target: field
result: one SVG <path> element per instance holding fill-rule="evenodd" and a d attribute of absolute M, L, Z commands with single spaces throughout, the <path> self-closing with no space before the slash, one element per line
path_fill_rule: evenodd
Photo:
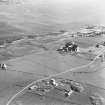
<path fill-rule="evenodd" d="M 0 64 L 7 64 L 7 70 L 3 70 L 0 66 L 0 105 L 93 105 L 90 101 L 89 96 L 95 94 L 99 96 L 103 99 L 103 103 L 97 105 L 105 105 L 105 62 L 103 62 L 99 59 L 95 59 L 96 55 L 90 52 L 86 53 L 86 52 L 75 54 L 67 53 L 61 54 L 56 50 L 66 43 L 66 42 L 73 41 L 78 44 L 79 47 L 85 51 L 89 48 L 96 45 L 98 43 L 105 41 L 105 35 L 96 37 L 71 37 L 71 32 L 77 32 L 82 26 L 91 25 L 99 26 L 105 24 L 104 17 L 104 3 L 99 1 L 95 3 L 91 0 L 88 2 L 83 1 L 79 3 L 74 1 L 69 3 L 65 0 L 65 2 L 62 0 L 51 0 L 53 1 L 45 0 L 0 0 Z M 67 79 L 75 81 L 80 83 L 84 88 L 83 93 L 79 93 L 75 92 L 69 97 L 65 97 L 61 87 L 54 88 L 49 92 L 44 95 L 44 97 L 40 95 L 34 91 L 28 91 L 29 84 L 34 85 L 33 81 L 35 82 L 41 79 L 41 80 L 46 78 L 51 79 L 52 77 L 58 80 L 62 79 L 66 80 Z"/>
<path fill-rule="evenodd" d="M 21 39 L 21 41 L 14 41 L 8 44 L 9 45 L 2 48 L 1 49 L 1 55 L 7 55 L 6 59 L 0 61 L 6 63 L 8 67 L 8 70 L 6 71 L 1 70 L 0 73 L 0 105 L 5 105 L 11 97 L 22 89 L 30 83 L 39 79 L 48 77 L 52 75 L 55 75 L 62 72 L 69 71 L 65 73 L 57 76 L 55 77 L 57 78 L 72 79 L 84 84 L 85 88 L 86 86 L 86 91 L 87 95 L 91 94 L 87 92 L 97 93 L 101 95 L 103 97 L 105 97 L 105 89 L 104 91 L 105 86 L 104 81 L 105 81 L 104 74 L 104 63 L 101 63 L 100 60 L 97 60 L 92 64 L 83 68 L 74 70 L 74 72 L 78 72 L 82 71 L 83 72 L 87 71 L 90 73 L 82 73 L 84 74 L 78 73 L 74 73 L 73 75 L 73 71 L 72 68 L 75 68 L 81 66 L 86 65 L 90 63 L 89 56 L 86 55 L 88 54 L 85 54 L 81 56 L 77 55 L 65 54 L 60 54 L 55 50 L 61 45 L 69 40 L 73 40 L 77 42 L 80 47 L 84 48 L 89 47 L 93 45 L 102 39 L 103 41 L 103 38 L 97 37 L 93 42 L 93 38 L 83 38 L 79 39 L 77 38 L 63 39 L 62 37 L 62 42 L 60 38 L 54 37 L 50 39 L 50 37 L 46 35 L 42 39 L 42 36 L 39 37 L 34 39 L 30 39 L 24 38 L 26 39 Z M 53 90 L 45 96 L 45 99 L 42 99 L 42 97 L 35 93 L 30 92 L 29 93 L 27 89 L 17 97 L 9 104 L 12 105 L 71 105 L 81 105 L 85 104 L 85 105 L 89 104 L 90 105 L 89 100 L 86 95 L 79 94 L 75 93 L 72 97 L 65 99 L 61 92 L 57 90 Z M 90 43 L 87 42 L 89 41 Z"/>

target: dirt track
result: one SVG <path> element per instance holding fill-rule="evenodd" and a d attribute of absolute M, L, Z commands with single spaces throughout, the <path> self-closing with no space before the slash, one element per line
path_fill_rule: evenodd
<path fill-rule="evenodd" d="M 62 74 L 57 76 L 58 77 L 67 79 L 66 78 L 69 77 L 68 79 L 72 79 L 77 81 L 82 82 L 88 86 L 88 89 L 87 87 L 86 92 L 89 88 L 91 92 L 92 91 L 93 94 L 93 88 L 91 87 L 97 86 L 94 88 L 98 88 L 100 91 L 100 88 L 103 92 L 103 94 L 105 90 L 104 89 L 105 85 L 104 87 L 104 84 L 101 83 L 104 83 L 105 80 L 103 78 L 99 77 L 98 78 L 99 72 L 97 76 L 97 72 L 90 73 L 90 75 L 87 74 L 88 75 L 85 74 L 84 73 L 85 76 L 81 75 L 79 77 L 79 72 L 77 75 L 73 75 L 73 72 L 70 71 L 70 73 L 68 72 L 62 73 L 64 74 L 60 73 Z M 87 66 L 83 66 L 83 69 L 87 70 L 86 69 L 89 71 L 94 71 L 93 69 L 98 69 L 98 70 L 94 70 L 96 71 L 100 71 L 99 70 L 100 69 L 102 68 L 102 71 L 104 67 L 105 66 L 101 67 L 100 65 L 99 68 L 97 68 L 97 63 L 99 65 L 100 63 L 100 61 L 98 61 L 94 60 L 94 62 Z M 72 104 L 72 100 L 76 99 L 75 100 L 74 104 L 75 102 L 76 104 L 76 102 L 81 104 L 83 104 L 83 100 L 82 102 L 84 96 L 82 95 L 80 96 L 81 98 L 82 99 L 81 102 L 79 98 L 79 101 L 80 102 L 77 101 L 78 99 L 75 97 L 80 97 L 77 95 L 75 96 L 74 97 L 71 101 L 70 101 Z M 28 95 L 26 91 L 26 93 L 23 92 L 26 96 Z M 80 67 L 80 71 L 81 71 L 82 67 L 81 65 Z M 26 89 L 24 87 L 25 91 L 27 89 L 29 85 L 28 85 Z M 89 102 L 84 101 L 84 104 Z M 84 99 L 87 100 L 88 100 L 88 96 L 87 98 Z M 53 97 L 56 99 L 57 99 L 57 97 Z M 19 93 L 22 94 L 20 92 L 22 92 L 21 90 Z M 13 99 L 17 98 L 13 96 L 14 98 Z M 104 93 L 103 96 L 104 97 L 105 97 Z M 22 99 L 26 102 L 24 99 L 24 98 Z M 76 70 L 79 71 L 79 69 Z M 100 94 L 100 92 L 97 93 Z M 87 95 L 89 95 L 88 92 Z M 19 94 L 15 95 L 18 96 L 18 95 Z M 22 98 L 24 96 L 23 94 Z M 12 99 L 11 97 L 10 101 Z M 83 71 L 85 70 L 82 70 L 82 72 Z M 98 80 L 100 81 L 95 81 Z M 66 102 L 67 104 L 67 99 Z M 101 72 L 102 72 L 101 70 L 100 73 Z M 87 76 L 87 77 L 87 78 L 85 77 Z M 59 95 L 58 97 L 60 97 Z M 7 105 L 9 105 L 8 103 Z"/>
<path fill-rule="evenodd" d="M 0 71 L 0 99 L 1 105 L 5 105 L 12 96 L 17 93 L 22 89 L 33 81 L 35 81 L 39 79 L 47 77 L 51 75 L 57 74 L 66 71 L 64 70 L 69 70 L 72 68 L 78 67 L 84 65 L 89 64 L 91 61 L 88 60 L 88 55 L 80 56 L 74 56 L 69 54 L 61 55 L 56 51 L 55 52 L 56 47 L 55 43 L 49 43 L 48 42 L 47 47 L 51 49 L 47 51 L 43 51 L 43 50 L 39 53 L 34 52 L 32 53 L 27 54 L 23 56 L 18 57 L 14 57 L 6 61 L 4 61 L 8 66 L 8 71 Z M 89 75 L 90 76 L 81 75 L 82 74 L 73 76 L 71 71 L 70 73 L 62 75 L 61 77 L 68 77 L 82 81 L 88 83 L 88 77 L 92 77 Z M 28 98 L 31 99 L 29 100 L 34 99 L 34 95 L 30 93 L 30 95 L 26 91 L 24 92 L 25 96 L 21 95 L 18 97 L 17 97 L 16 96 L 16 101 L 18 100 L 17 98 L 23 102 L 23 105 L 25 101 L 25 105 L 31 104 L 31 102 L 26 99 Z M 91 82 L 91 84 L 99 82 L 100 84 L 98 84 L 99 86 L 103 81 L 104 83 L 104 79 L 102 77 L 100 81 L 97 76 L 93 76 L 95 77 L 93 78 L 89 78 L 89 84 Z M 100 61 L 97 61 L 89 68 L 84 68 L 86 69 L 85 71 L 93 71 L 91 70 L 96 68 Z M 59 103 L 61 99 L 57 99 L 53 97 L 56 101 L 52 101 L 52 103 L 54 102 L 58 102 L 57 105 L 59 105 Z M 21 56 L 21 50 L 23 54 L 23 49 L 21 49 L 20 51 L 19 46 L 16 53 L 18 54 L 18 50 Z M 28 47 L 30 46 L 25 46 L 28 52 Z M 78 45 L 82 45 L 85 41 L 81 43 Z M 104 67 L 99 67 L 98 70 L 103 68 Z M 36 98 L 36 99 L 38 102 L 37 98 L 40 96 L 35 96 Z M 11 45 L 8 49 L 8 52 L 11 47 Z M 30 96 L 31 94 L 32 96 L 32 98 L 30 98 Z M 53 46 L 50 48 L 51 45 L 55 45 Z M 24 42 L 23 44 L 23 48 L 24 48 Z M 99 74 L 102 75 L 102 72 Z M 19 97 L 23 97 L 21 99 Z M 91 79 L 92 79 L 94 80 L 91 81 Z M 95 78 L 96 80 L 94 83 Z M 29 102 L 26 102 L 26 100 L 28 101 Z M 12 48 L 14 48 L 13 45 Z M 82 70 L 83 72 L 84 70 L 84 69 Z M 48 101 L 49 103 L 49 98 Z M 15 101 L 14 99 L 13 102 Z M 83 76 L 83 78 L 81 77 Z M 27 98 L 25 98 L 26 96 Z M 90 40 L 91 42 L 91 39 Z M 14 52 L 13 53 L 14 55 Z M 51 102 L 51 99 L 50 100 Z M 34 104 L 34 101 L 33 102 Z"/>
<path fill-rule="evenodd" d="M 68 55 L 66 56 L 62 56 L 54 52 L 51 55 L 51 52 L 47 52 L 49 53 L 39 54 L 34 54 L 14 59 L 5 62 L 8 66 L 9 67 L 8 71 L 1 71 L 0 76 L 1 74 L 0 79 L 1 77 L 0 81 L 1 85 L 0 89 L 1 93 L 1 105 L 5 105 L 5 104 L 10 98 L 11 97 L 28 84 L 32 82 L 34 80 L 41 79 L 39 78 L 44 78 L 50 75 L 54 74 L 59 73 L 65 70 L 64 68 L 69 69 L 73 67 L 80 66 L 80 65 L 88 63 L 90 61 L 87 61 L 81 58 L 81 62 L 80 63 L 80 58 L 77 58 L 73 56 Z M 72 62 L 69 61 L 73 60 L 72 61 Z M 76 62 L 78 63 L 75 63 Z"/>

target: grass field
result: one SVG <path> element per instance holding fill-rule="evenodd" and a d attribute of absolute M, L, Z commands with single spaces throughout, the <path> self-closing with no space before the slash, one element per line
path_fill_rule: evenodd
<path fill-rule="evenodd" d="M 69 32 L 73 32 L 79 30 L 80 27 L 87 24 L 103 25 L 104 16 L 102 10 L 105 8 L 99 8 L 100 3 L 93 3 L 93 2 L 89 4 L 84 2 L 79 4 L 74 2 L 70 4 L 63 3 L 57 4 L 55 2 L 39 2 L 43 0 L 39 0 L 1 0 L 0 3 L 0 63 L 4 63 L 7 64 L 8 70 L 4 71 L 0 68 L 0 105 L 5 105 L 12 97 L 29 84 L 39 79 L 45 78 L 49 76 L 57 74 L 63 72 L 70 71 L 56 77 L 56 78 L 71 79 L 81 83 L 85 88 L 84 94 L 80 94 L 74 93 L 70 98 L 65 98 L 62 92 L 56 89 L 54 89 L 45 95 L 44 99 L 40 96 L 34 92 L 30 92 L 26 89 L 9 104 L 12 105 L 92 105 L 89 100 L 88 96 L 95 93 L 99 94 L 101 97 L 105 98 L 105 74 L 104 70 L 105 66 L 105 62 L 100 62 L 100 60 L 96 60 L 92 65 L 79 69 L 73 70 L 76 72 L 85 72 L 83 73 L 77 73 L 73 74 L 72 68 L 74 68 L 89 64 L 91 62 L 89 57 L 95 58 L 95 54 L 86 53 L 75 55 L 71 55 L 70 53 L 66 54 L 59 54 L 56 50 L 62 46 L 68 41 L 74 41 L 82 48 L 88 48 L 95 45 L 95 44 L 100 42 L 105 41 L 105 36 L 99 37 L 88 37 L 84 38 L 76 37 L 74 38 L 67 34 L 60 33 L 60 29 Z M 100 105 L 105 105 L 104 103 Z M 35 2 L 38 1 L 38 4 Z"/>
<path fill-rule="evenodd" d="M 99 60 L 94 63 L 89 67 L 87 67 L 82 69 L 78 69 L 75 71 L 89 71 L 89 72 L 93 71 L 97 69 L 97 72 L 86 74 L 82 74 L 76 73 L 78 74 L 73 75 L 69 70 L 73 68 L 85 65 L 91 62 L 86 55 L 82 56 L 75 56 L 68 54 L 60 55 L 56 50 L 59 46 L 68 41 L 68 38 L 63 40 L 63 42 L 58 39 L 59 38 L 54 37 L 54 40 L 51 41 L 49 36 L 49 41 L 46 35 L 43 39 L 42 36 L 34 39 L 23 39 L 19 41 L 12 41 L 14 42 L 7 44 L 9 45 L 1 49 L 1 55 L 2 57 L 4 53 L 4 58 L 5 57 L 9 59 L 5 59 L 1 60 L 1 62 L 5 62 L 8 66 L 8 70 L 6 71 L 0 71 L 0 103 L 1 105 L 5 105 L 10 98 L 24 87 L 33 81 L 38 80 L 38 79 L 48 77 L 48 76 L 63 72 L 67 70 L 70 72 L 67 72 L 69 73 L 58 76 L 58 77 L 71 79 L 81 82 L 85 85 L 86 89 L 87 92 L 92 91 L 93 93 L 96 92 L 104 97 L 105 97 L 105 93 L 103 89 L 99 89 L 105 87 L 104 81 L 104 75 L 103 77 L 104 72 L 103 67 L 104 69 L 104 63 L 103 66 L 102 66 Z M 10 104 L 13 105 L 18 105 L 16 104 L 23 105 L 50 105 L 48 104 L 55 105 L 69 105 L 71 101 L 69 99 L 65 99 L 62 94 L 58 90 L 54 90 L 49 93 L 44 100 L 39 99 L 41 98 L 41 97 L 34 93 L 30 93 L 25 90 L 20 96 L 13 100 L 14 101 Z M 77 39 L 79 38 L 70 38 L 70 40 L 75 40 L 82 48 L 87 47 L 87 48 L 93 45 L 99 41 L 101 40 L 97 40 L 102 38 L 94 38 L 96 39 L 94 42 L 92 38 L 83 39 L 85 38 Z M 90 105 L 92 104 L 89 104 L 89 99 L 85 96 L 80 94 L 80 95 L 75 94 L 71 99 L 73 102 L 71 105 L 74 105 L 75 102 L 79 104 L 76 105 L 86 104 L 85 103 Z M 84 99 L 86 101 L 81 101 Z M 10 40 L 12 39 L 10 36 Z M 5 55 L 8 54 L 7 55 L 7 57 Z"/>

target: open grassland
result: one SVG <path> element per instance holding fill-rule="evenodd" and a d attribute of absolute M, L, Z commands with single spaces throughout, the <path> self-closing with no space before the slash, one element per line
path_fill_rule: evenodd
<path fill-rule="evenodd" d="M 91 62 L 92 61 L 88 60 L 88 54 L 86 57 L 86 54 L 81 56 L 77 55 L 64 54 L 64 55 L 59 54 L 56 50 L 58 48 L 64 43 L 68 41 L 74 40 L 80 47 L 84 48 L 92 46 L 99 42 L 102 39 L 103 41 L 103 38 L 69 38 L 65 39 L 62 38 L 60 39 L 55 36 L 48 37 L 51 35 L 47 35 L 45 36 L 38 36 L 33 39 L 27 39 L 27 38 L 19 40 L 18 41 L 14 40 L 5 47 L 1 48 L 1 57 L 4 53 L 4 57 L 6 57 L 7 58 L 0 61 L 3 62 L 7 64 L 8 66 L 8 70 L 6 71 L 0 71 L 0 103 L 1 105 L 5 105 L 10 98 L 24 87 L 26 86 L 33 81 L 43 78 L 66 71 L 79 66 L 85 65 Z M 90 66 L 82 69 L 77 69 L 76 72 L 83 71 L 90 71 L 88 72 L 95 71 L 97 68 L 97 72 L 92 73 L 88 74 L 86 73 L 82 74 L 76 73 L 78 74 L 73 75 L 72 71 L 68 72 L 67 74 L 61 75 L 57 78 L 66 78 L 75 80 L 81 82 L 87 86 L 86 91 L 98 92 L 98 94 L 100 94 L 104 97 L 105 95 L 104 90 L 99 88 L 103 88 L 105 87 L 104 82 L 104 72 L 103 67 L 104 69 L 104 63 L 102 66 L 101 64 L 99 60 L 98 60 Z M 46 104 L 50 105 L 49 103 L 51 102 L 51 105 L 68 105 L 71 103 L 70 99 L 64 99 L 64 97 L 58 90 L 54 90 L 46 96 L 45 100 L 40 99 L 41 97 L 34 93 L 30 93 L 25 90 L 23 96 L 21 93 L 21 95 L 12 101 L 14 102 L 10 105 L 15 104 L 30 105 L 34 105 L 36 104 L 41 105 L 46 105 Z M 73 102 L 71 105 L 75 105 L 74 101 L 79 104 L 76 105 L 86 104 L 85 103 L 90 105 L 89 100 L 86 96 L 79 94 L 78 96 L 77 94 L 72 97 L 71 97 L 72 102 Z M 82 97 L 84 100 L 86 101 L 82 101 Z M 5 56 L 7 53 L 7 57 Z M 81 100 L 80 102 L 77 100 Z"/>
<path fill-rule="evenodd" d="M 94 24 L 103 24 L 104 18 L 102 10 L 105 8 L 97 8 L 101 5 L 96 3 L 91 2 L 91 6 L 86 3 L 79 3 L 75 5 L 71 3 L 70 4 L 61 3 L 63 4 L 58 4 L 51 2 L 39 2 L 43 0 L 0 0 L 0 63 L 6 63 L 8 68 L 6 72 L 0 69 L 0 105 L 4 105 L 17 93 L 25 87 L 32 82 L 37 80 L 43 78 L 63 72 L 70 71 L 56 77 L 57 78 L 72 79 L 81 83 L 85 88 L 84 94 L 80 94 L 74 93 L 70 98 L 65 98 L 61 91 L 56 89 L 52 91 L 45 95 L 44 99 L 36 93 L 28 92 L 27 88 L 19 96 L 12 100 L 11 105 L 92 105 L 89 100 L 87 96 L 93 93 L 96 93 L 100 95 L 105 99 L 105 74 L 104 69 L 105 63 L 100 63 L 100 60 L 96 60 L 92 65 L 79 69 L 73 71 L 78 73 L 72 73 L 74 72 L 70 69 L 85 65 L 91 62 L 89 57 L 94 58 L 96 56 L 89 53 L 85 53 L 76 55 L 71 55 L 70 53 L 66 54 L 59 54 L 56 50 L 65 44 L 65 42 L 74 40 L 81 48 L 87 48 L 95 45 L 95 44 L 105 40 L 105 36 L 99 37 L 94 37 L 82 38 L 78 37 L 74 38 L 69 34 L 60 33 L 60 30 L 65 30 L 69 32 L 76 31 L 82 26 L 87 23 Z M 82 71 L 84 73 L 79 73 Z M 38 1 L 38 4 L 35 2 Z M 99 20 L 102 19 L 102 21 Z"/>
<path fill-rule="evenodd" d="M 103 98 L 103 103 L 100 105 L 104 105 L 105 103 L 105 83 L 104 85 L 105 77 L 101 75 L 104 74 L 104 68 L 103 70 L 101 63 L 100 65 L 98 64 L 97 66 L 97 62 L 100 62 L 98 61 L 92 65 L 88 67 L 89 66 L 85 67 L 84 67 L 82 72 L 84 72 L 88 71 L 88 73 L 81 73 L 83 74 L 77 73 L 72 73 L 75 71 L 70 71 L 61 75 L 54 77 L 52 78 L 55 78 L 59 80 L 60 79 L 68 79 L 76 81 L 80 83 L 81 83 L 84 88 L 84 89 L 83 93 L 74 93 L 69 97 L 68 98 L 64 97 L 64 95 L 63 91 L 60 90 L 61 87 L 54 89 L 53 88 L 50 92 L 46 93 L 46 95 L 44 97 L 39 95 L 38 93 L 33 91 L 31 92 L 27 90 L 26 90 L 19 96 L 12 101 L 11 105 L 17 104 L 28 105 L 36 105 L 34 104 L 41 105 L 39 104 L 44 105 L 92 105 L 89 99 L 89 96 L 93 95 L 91 94 L 96 94 Z M 77 72 L 82 71 L 78 69 L 78 70 L 74 72 Z"/>

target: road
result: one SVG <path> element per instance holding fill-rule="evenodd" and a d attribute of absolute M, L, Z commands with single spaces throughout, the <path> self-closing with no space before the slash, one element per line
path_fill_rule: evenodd
<path fill-rule="evenodd" d="M 93 64 L 97 58 L 98 56 L 102 55 L 105 51 L 104 49 L 103 51 L 99 51 L 101 52 L 95 57 L 93 61 L 88 64 L 74 68 L 73 68 L 69 70 L 67 70 L 63 72 L 56 74 L 50 76 L 46 78 L 40 79 L 36 81 L 34 81 L 25 87 L 16 94 L 12 96 L 9 100 L 6 105 L 10 105 L 13 100 L 21 94 L 28 88 L 35 83 L 42 80 L 52 78 L 50 77 L 54 77 L 65 74 L 65 73 L 69 73 L 69 71 L 75 71 L 79 69 L 81 69 Z"/>

